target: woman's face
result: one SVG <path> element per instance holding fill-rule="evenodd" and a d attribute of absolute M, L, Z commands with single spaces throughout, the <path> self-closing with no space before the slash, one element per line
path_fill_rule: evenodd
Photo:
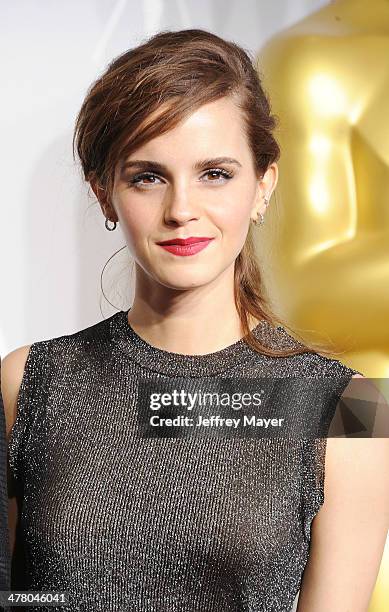
<path fill-rule="evenodd" d="M 224 98 L 201 107 L 175 128 L 147 143 L 134 152 L 116 168 L 112 202 L 114 210 L 110 219 L 118 218 L 130 252 L 137 263 L 148 276 L 164 286 L 175 289 L 189 289 L 210 283 L 229 268 L 233 270 L 234 263 L 245 242 L 251 218 L 257 218 L 258 211 L 264 213 L 263 196 L 270 194 L 277 181 L 277 164 L 270 166 L 262 182 L 255 174 L 252 157 L 244 132 L 240 112 L 231 99 Z M 205 248 L 186 256 L 170 252 L 156 243 L 162 241 L 189 237 L 203 237 L 212 239 Z M 231 158 L 224 161 L 210 161 L 217 158 Z M 125 166 L 130 161 L 132 166 Z"/>

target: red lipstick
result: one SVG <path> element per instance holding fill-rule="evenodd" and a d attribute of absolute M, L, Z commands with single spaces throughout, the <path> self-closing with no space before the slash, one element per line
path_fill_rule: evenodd
<path fill-rule="evenodd" d="M 187 238 L 176 238 L 159 242 L 156 243 L 166 250 L 175 255 L 185 256 L 192 255 L 206 248 L 213 238 L 203 237 L 189 237 Z"/>

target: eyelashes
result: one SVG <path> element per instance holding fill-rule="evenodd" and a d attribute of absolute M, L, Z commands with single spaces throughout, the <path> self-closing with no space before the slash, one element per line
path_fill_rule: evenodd
<path fill-rule="evenodd" d="M 127 181 L 127 183 L 130 187 L 134 187 L 138 189 L 145 187 L 147 188 L 146 185 L 140 182 L 144 179 L 159 179 L 158 175 L 152 172 L 143 172 L 133 176 L 132 178 Z M 206 176 L 210 174 L 218 175 L 221 180 L 217 180 L 205 181 L 208 182 L 217 184 L 221 184 L 233 177 L 234 173 L 221 168 L 216 168 L 207 170 L 203 176 Z M 152 183 L 148 183 L 148 185 L 152 185 L 157 184 L 154 182 Z"/>

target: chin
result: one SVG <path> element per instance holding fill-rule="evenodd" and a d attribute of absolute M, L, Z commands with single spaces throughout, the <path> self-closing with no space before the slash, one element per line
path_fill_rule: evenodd
<path fill-rule="evenodd" d="M 156 281 L 165 286 L 171 289 L 180 290 L 187 290 L 206 285 L 212 282 L 217 276 L 203 273 L 196 274 L 183 271 L 177 271 L 177 273 L 153 275 Z"/>

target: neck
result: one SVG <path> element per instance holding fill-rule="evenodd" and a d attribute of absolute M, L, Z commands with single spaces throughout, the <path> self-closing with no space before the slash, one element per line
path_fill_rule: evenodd
<path fill-rule="evenodd" d="M 240 320 L 235 306 L 233 288 L 233 267 L 226 271 L 211 283 L 191 289 L 171 289 L 159 283 L 150 282 L 150 277 L 145 275 L 143 270 L 137 268 L 135 297 L 127 320 L 136 333 L 152 345 L 163 350 L 184 354 L 199 355 L 218 351 L 243 338 Z M 250 316 L 250 329 L 254 328 L 259 322 Z"/>

